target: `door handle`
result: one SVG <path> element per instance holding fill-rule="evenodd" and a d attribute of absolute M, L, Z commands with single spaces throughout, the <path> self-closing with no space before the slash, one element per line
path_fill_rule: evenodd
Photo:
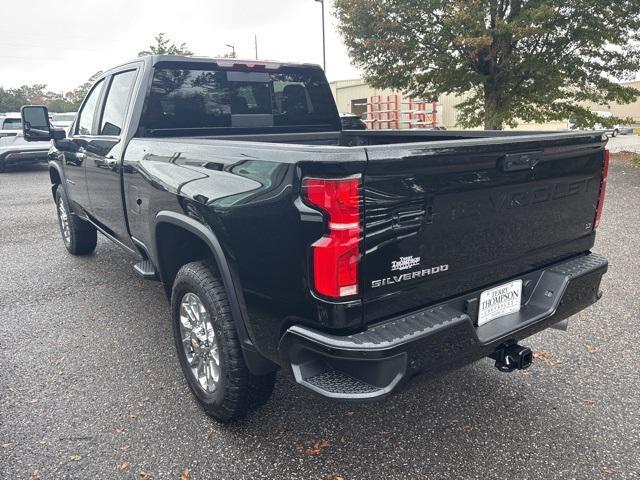
<path fill-rule="evenodd" d="M 115 168 L 117 167 L 119 162 L 118 161 L 114 156 L 107 156 L 105 160 L 106 165 L 111 169 Z"/>

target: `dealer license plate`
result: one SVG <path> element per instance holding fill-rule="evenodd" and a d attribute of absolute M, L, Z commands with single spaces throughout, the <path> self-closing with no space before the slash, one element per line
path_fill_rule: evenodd
<path fill-rule="evenodd" d="M 500 317 L 520 311 L 522 299 L 522 280 L 517 280 L 485 291 L 480 296 L 478 319 L 478 327 Z"/>

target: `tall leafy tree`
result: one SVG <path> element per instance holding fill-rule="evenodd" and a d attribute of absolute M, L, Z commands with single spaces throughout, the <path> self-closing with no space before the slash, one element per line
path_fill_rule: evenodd
<path fill-rule="evenodd" d="M 22 105 L 33 104 L 44 105 L 48 106 L 51 112 L 70 112 L 78 110 L 84 98 L 90 89 L 102 72 L 98 72 L 93 75 L 85 82 L 71 91 L 64 94 L 48 90 L 45 84 L 24 85 L 20 87 L 12 89 L 5 89 L 0 86 L 0 112 L 19 111 Z"/>
<path fill-rule="evenodd" d="M 155 43 L 149 46 L 147 50 L 140 51 L 138 54 L 139 57 L 149 55 L 171 55 L 194 56 L 193 52 L 189 50 L 185 43 L 178 45 L 172 43 L 170 39 L 166 38 L 166 34 L 162 32 L 154 37 Z"/>
<path fill-rule="evenodd" d="M 75 105 L 75 108 L 78 109 L 91 88 L 96 81 L 103 73 L 102 71 L 98 71 L 91 76 L 88 80 L 80 85 L 70 92 L 65 95 L 65 98 L 70 102 Z"/>
<path fill-rule="evenodd" d="M 566 119 L 573 112 L 585 125 L 601 121 L 585 105 L 586 100 L 606 105 L 612 102 L 628 103 L 640 95 L 640 90 L 622 86 L 617 81 L 631 78 L 640 68 L 640 0 L 567 0 L 335 0 L 335 12 L 350 55 L 357 66 L 363 69 L 367 81 L 374 87 L 399 89 L 414 97 L 435 98 L 442 94 L 467 95 L 459 105 L 459 123 L 466 127 L 483 125 L 485 129 L 501 129 L 506 125 L 514 126 L 520 121 L 540 122 Z"/>
<path fill-rule="evenodd" d="M 0 87 L 0 113 L 19 111 L 22 105 L 28 103 L 26 98 L 19 89 L 7 89 Z"/>
<path fill-rule="evenodd" d="M 62 96 L 57 96 L 48 103 L 48 108 L 50 112 L 62 113 L 73 112 L 78 111 L 79 105 L 71 102 Z"/>
<path fill-rule="evenodd" d="M 42 84 L 36 84 L 32 85 L 24 85 L 20 87 L 9 89 L 0 88 L 0 112 L 19 111 L 22 106 L 26 104 L 47 104 L 57 94 L 46 90 L 46 85 Z"/>

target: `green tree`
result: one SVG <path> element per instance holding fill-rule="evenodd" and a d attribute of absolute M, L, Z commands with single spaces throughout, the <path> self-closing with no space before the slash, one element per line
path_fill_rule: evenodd
<path fill-rule="evenodd" d="M 74 103 L 64 98 L 55 98 L 48 103 L 48 108 L 50 112 L 62 113 L 71 112 L 76 112 L 79 108 L 79 104 Z"/>
<path fill-rule="evenodd" d="M 27 103 L 40 103 L 47 98 L 46 84 L 36 84 L 32 85 L 24 85 L 13 90 L 16 95 L 21 98 L 25 99 Z"/>
<path fill-rule="evenodd" d="M 70 92 L 64 94 L 50 91 L 45 84 L 25 85 L 12 89 L 5 89 L 0 86 L 0 112 L 19 111 L 23 105 L 31 104 L 46 105 L 51 112 L 70 112 L 77 111 L 89 90 L 95 82 L 102 72 L 98 72 L 93 75 L 87 81 Z"/>
<path fill-rule="evenodd" d="M 75 105 L 75 110 L 79 109 L 82 102 L 95 82 L 103 73 L 102 71 L 98 71 L 91 76 L 87 81 L 80 85 L 70 92 L 66 94 L 65 98 L 71 103 Z"/>
<path fill-rule="evenodd" d="M 334 11 L 350 55 L 357 66 L 363 68 L 367 82 L 376 87 L 398 89 L 410 95 L 430 99 L 446 94 L 468 95 L 458 106 L 460 110 L 459 123 L 465 127 L 484 125 L 484 129 L 502 129 L 505 125 L 514 126 L 520 121 L 540 122 L 567 119 L 572 112 L 583 124 L 604 123 L 583 105 L 588 100 L 605 106 L 612 102 L 629 103 L 640 95 L 640 90 L 622 87 L 616 80 L 630 79 L 640 68 L 640 0 L 622 0 L 618 2 L 598 0 L 352 0 L 336 0 Z"/>
<path fill-rule="evenodd" d="M 22 106 L 28 104 L 46 104 L 48 101 L 54 94 L 46 90 L 46 85 L 42 84 L 37 84 L 33 85 L 24 85 L 20 87 L 12 89 L 5 89 L 0 87 L 0 112 L 19 111 Z"/>
<path fill-rule="evenodd" d="M 16 89 L 5 89 L 0 86 L 0 113 L 19 111 L 22 105 L 28 103 L 26 98 L 19 93 Z"/>
<path fill-rule="evenodd" d="M 149 55 L 172 55 L 193 56 L 194 54 L 188 48 L 185 43 L 178 45 L 172 43 L 170 39 L 166 38 L 165 33 L 162 32 L 154 37 L 155 43 L 149 46 L 147 50 L 139 51 L 138 57 Z"/>

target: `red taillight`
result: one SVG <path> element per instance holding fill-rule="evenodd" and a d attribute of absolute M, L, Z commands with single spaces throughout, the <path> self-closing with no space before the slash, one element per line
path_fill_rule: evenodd
<path fill-rule="evenodd" d="M 322 210 L 328 217 L 328 233 L 312 245 L 313 284 L 316 292 L 327 297 L 340 298 L 358 294 L 358 269 L 360 258 L 361 227 L 360 222 L 360 178 L 329 179 L 308 178 L 303 181 L 303 194 L 309 204 Z"/>
<path fill-rule="evenodd" d="M 594 229 L 598 228 L 600 221 L 603 209 L 606 192 L 607 181 L 609 165 L 609 150 L 605 148 L 604 153 L 604 158 L 603 162 L 602 173 L 599 196 L 598 201 L 594 223 Z"/>

